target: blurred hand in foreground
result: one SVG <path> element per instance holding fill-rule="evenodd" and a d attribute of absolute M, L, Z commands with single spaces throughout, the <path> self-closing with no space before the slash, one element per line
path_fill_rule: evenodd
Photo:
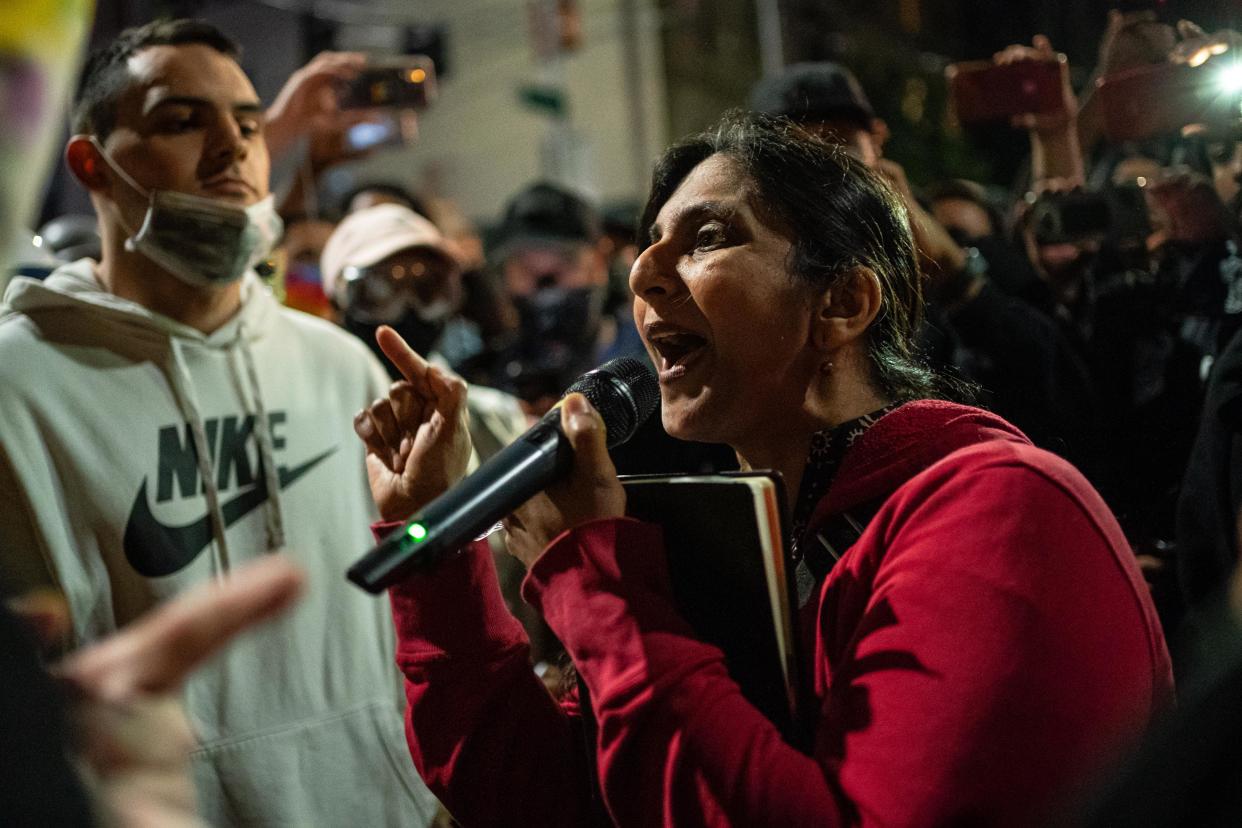
<path fill-rule="evenodd" d="M 108 824 L 140 826 L 198 826 L 189 756 L 198 745 L 177 695 L 191 674 L 243 633 L 283 613 L 300 597 L 304 575 L 288 558 L 276 554 L 234 570 L 223 580 L 205 583 L 173 599 L 116 633 L 68 656 L 53 671 L 68 688 L 75 754 Z"/>

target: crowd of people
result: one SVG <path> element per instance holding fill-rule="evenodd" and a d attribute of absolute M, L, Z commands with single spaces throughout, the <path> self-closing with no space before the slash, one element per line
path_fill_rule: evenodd
<path fill-rule="evenodd" d="M 428 825 L 450 817 L 463 825 L 1122 823 L 1242 814 L 1228 798 L 1230 736 L 1236 736 L 1242 581 L 1235 581 L 1241 497 L 1242 115 L 1117 142 L 1093 83 L 1079 91 L 1047 37 L 996 53 L 993 64 L 1056 64 L 1062 81 L 1058 108 L 1012 119 L 1030 143 L 1029 170 L 1015 192 L 963 179 L 914 186 L 884 147 L 890 131 L 847 66 L 799 63 L 758 82 L 747 105 L 660 155 L 644 204 L 601 206 L 563 182 L 531 181 L 496 212 L 485 235 L 447 199 L 391 181 L 362 181 L 334 198 L 315 182 L 354 154 L 341 139 L 360 114 L 340 108 L 335 91 L 367 67 L 365 55 L 324 52 L 293 75 L 269 107 L 259 100 L 229 36 L 205 21 L 180 19 L 130 28 L 84 62 L 64 163 L 90 196 L 95 218 L 60 217 L 39 232 L 43 250 L 14 255 L 0 315 L 0 713 L 0 808 L 22 823 Z M 804 738 L 794 745 L 743 696 L 717 647 L 701 642 L 676 609 L 660 526 L 628 518 L 618 474 L 741 470 L 776 470 L 785 482 L 801 665 L 815 697 Z M 344 581 L 348 563 L 549 414 L 575 377 L 619 355 L 643 359 L 659 377 L 661 408 L 626 445 L 606 450 L 603 420 L 582 395 L 569 394 L 555 414 L 575 454 L 569 474 L 435 570 L 408 577 L 380 602 Z M 1238 58 L 1242 37 L 1115 11 L 1092 80 L 1153 66 L 1217 66 Z M 302 146 L 304 174 L 275 189 L 272 166 Z"/>

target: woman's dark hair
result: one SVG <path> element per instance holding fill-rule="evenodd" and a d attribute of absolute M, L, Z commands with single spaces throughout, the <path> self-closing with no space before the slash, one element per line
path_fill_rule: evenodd
<path fill-rule="evenodd" d="M 922 281 L 905 209 L 899 198 L 881 178 L 841 148 L 821 140 L 788 120 L 754 113 L 729 112 L 711 129 L 673 145 L 657 162 L 640 226 L 640 239 L 645 241 L 660 209 L 694 168 L 713 155 L 722 154 L 738 165 L 756 189 L 752 203 L 765 221 L 792 241 L 788 272 L 792 277 L 818 289 L 828 289 L 858 266 L 872 270 L 880 282 L 883 299 L 879 313 L 866 334 L 875 387 L 897 401 L 938 395 L 939 381 L 917 352 L 914 339 L 923 317 Z"/>

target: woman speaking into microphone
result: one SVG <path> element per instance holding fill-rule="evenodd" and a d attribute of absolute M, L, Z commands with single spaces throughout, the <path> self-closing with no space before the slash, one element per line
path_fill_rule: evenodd
<path fill-rule="evenodd" d="M 437 569 L 405 579 L 391 590 L 408 703 L 406 739 L 420 774 L 462 825 L 871 825 L 1008 824 L 1035 820 L 1118 752 L 1171 699 L 1171 668 L 1153 608 L 1123 534 L 1101 499 L 1077 471 L 986 411 L 936 400 L 936 384 L 912 345 L 924 301 L 906 212 L 887 186 L 853 157 L 784 121 L 732 114 L 708 132 L 671 147 L 657 164 L 642 224 L 643 250 L 631 270 L 635 320 L 658 372 L 664 428 L 676 438 L 730 444 L 743 468 L 779 470 L 789 491 L 806 675 L 813 677 L 814 713 L 807 749 L 789 745 L 728 677 L 720 650 L 699 640 L 674 609 L 660 527 L 624 517 L 626 497 L 605 449 L 602 421 L 581 395 L 568 397 L 561 422 L 576 452 L 572 472 L 507 519 L 508 550 L 530 567 L 523 591 L 562 641 L 589 696 L 595 736 L 584 741 L 579 692 L 553 697 L 531 670 L 524 633 L 503 605 L 486 545 L 478 542 Z M 385 519 L 404 520 L 465 473 L 460 389 L 388 338 L 386 346 L 414 375 L 403 399 L 382 401 L 360 417 L 375 496 Z M 838 559 L 826 553 L 821 533 L 849 513 L 862 532 Z"/>

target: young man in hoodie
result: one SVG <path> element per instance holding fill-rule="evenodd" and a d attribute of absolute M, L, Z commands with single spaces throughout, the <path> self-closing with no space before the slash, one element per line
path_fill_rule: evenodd
<path fill-rule="evenodd" d="M 399 691 L 386 606 L 347 586 L 342 571 L 370 542 L 364 526 L 373 517 L 361 449 L 351 435 L 351 416 L 388 388 L 385 372 L 363 344 L 325 322 L 281 308 L 252 272 L 281 233 L 268 188 L 269 158 L 262 107 L 227 37 L 203 22 L 173 20 L 126 31 L 87 64 L 66 156 L 73 174 L 89 189 L 99 220 L 104 255 L 60 268 L 44 284 L 17 278 L 6 293 L 0 332 L 0 568 L 14 590 L 41 584 L 61 589 L 71 607 L 73 645 L 97 639 L 195 583 L 217 578 L 241 562 L 287 547 L 308 572 L 310 599 L 283 620 L 231 648 L 187 684 L 184 700 L 200 741 L 194 769 L 202 814 L 210 824 L 423 824 L 434 814 L 435 802 L 403 757 Z"/>

